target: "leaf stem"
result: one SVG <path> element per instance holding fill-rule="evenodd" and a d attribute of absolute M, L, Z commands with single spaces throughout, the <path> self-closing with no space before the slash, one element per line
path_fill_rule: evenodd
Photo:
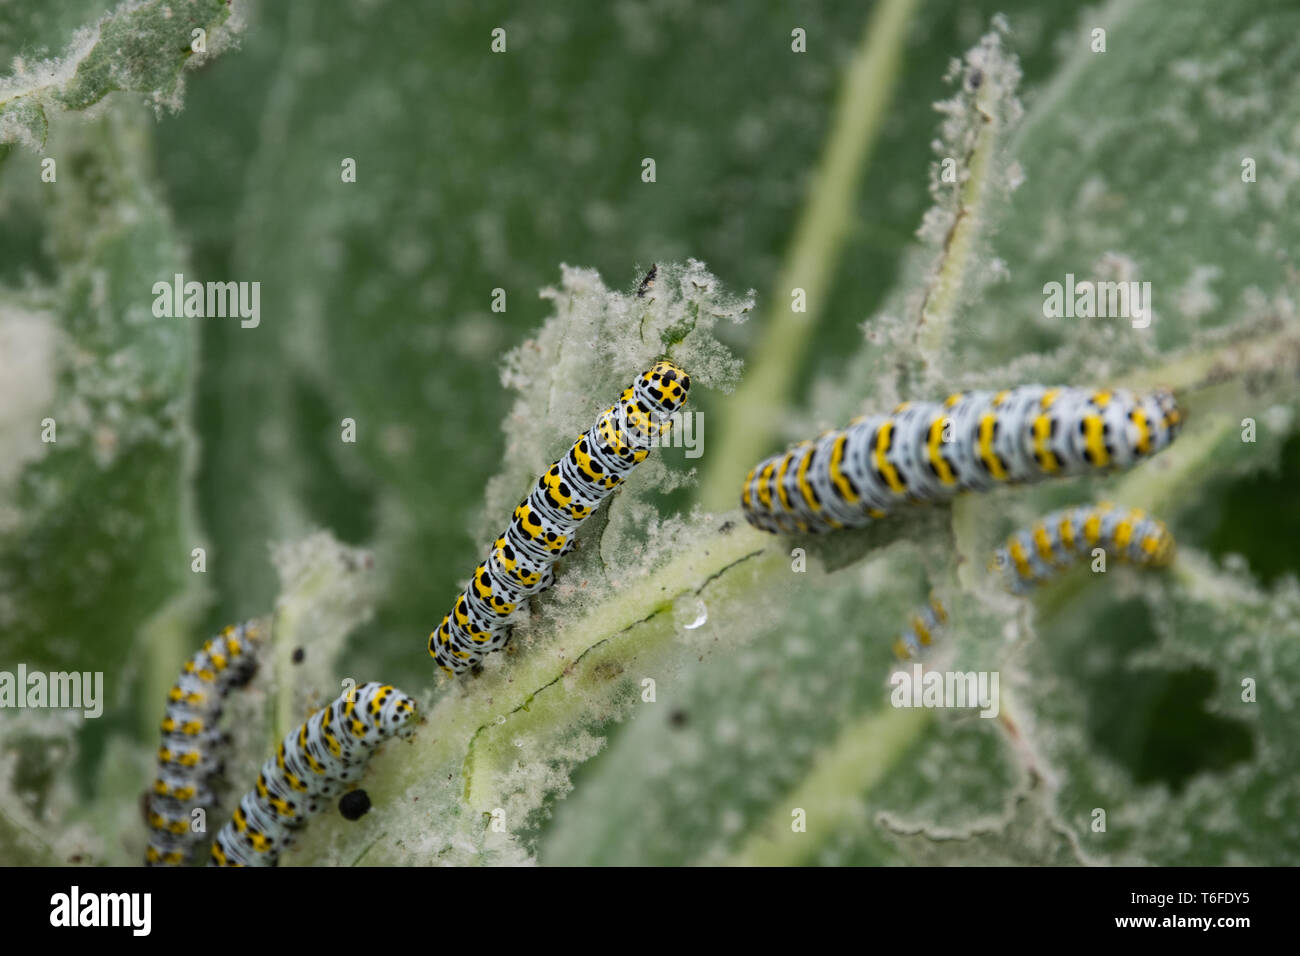
<path fill-rule="evenodd" d="M 885 707 L 864 716 L 846 726 L 834 742 L 818 757 L 798 787 L 776 803 L 765 823 L 761 824 L 728 863 L 737 866 L 788 866 L 807 862 L 859 808 L 863 794 L 879 783 L 935 718 L 932 709 Z M 795 809 L 804 810 L 807 832 L 793 829 Z"/>
<path fill-rule="evenodd" d="M 994 84 L 986 81 L 980 88 L 974 105 L 982 124 L 969 153 L 964 159 L 966 178 L 962 185 L 954 218 L 938 254 L 935 269 L 925 291 L 917 318 L 916 341 L 920 361 L 927 365 L 933 364 L 946 342 L 974 254 L 976 240 L 984 219 L 982 212 L 993 182 L 991 159 L 996 152 L 1003 127 L 998 118 Z"/>
<path fill-rule="evenodd" d="M 553 628 L 540 628 L 530 648 L 475 678 L 462 679 L 438 698 L 411 744 L 389 747 L 373 759 L 365 785 L 376 805 L 391 805 L 404 798 L 428 798 L 452 777 L 461 779 L 461 798 L 473 801 L 474 810 L 492 810 L 500 798 L 493 780 L 512 757 L 511 740 L 525 730 L 532 732 L 569 726 L 583 716 L 600 714 L 628 693 L 630 681 L 670 665 L 679 633 L 667 611 L 684 595 L 706 596 L 718 605 L 714 613 L 722 615 L 728 603 L 761 592 L 763 581 L 789 568 L 780 540 L 739 522 L 725 532 L 719 531 L 618 593 L 617 599 L 599 602 L 557 634 Z M 349 825 L 330 818 L 314 824 L 290 859 L 309 860 L 333 841 L 349 838 Z M 396 862 L 397 847 L 383 844 L 367 855 L 367 864 Z"/>
<path fill-rule="evenodd" d="M 900 73 L 906 36 L 916 0 L 879 0 L 848 70 L 824 153 L 816 171 L 790 247 L 765 309 L 766 326 L 753 354 L 746 377 L 722 409 L 723 420 L 716 432 L 721 444 L 702 480 L 700 499 L 706 508 L 723 509 L 734 504 L 742 471 L 759 458 L 771 443 L 781 410 L 788 404 L 801 363 L 826 301 L 836 265 L 851 222 L 860 180 L 881 130 L 890 98 Z M 793 289 L 804 290 L 807 312 L 794 312 L 790 303 Z"/>

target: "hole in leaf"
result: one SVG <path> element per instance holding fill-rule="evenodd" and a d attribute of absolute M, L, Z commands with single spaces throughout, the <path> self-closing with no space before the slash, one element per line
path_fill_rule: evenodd
<path fill-rule="evenodd" d="M 1231 484 L 1216 497 L 1220 503 L 1218 524 L 1206 539 L 1208 549 L 1217 559 L 1232 552 L 1245 556 L 1253 573 L 1266 585 L 1285 573 L 1295 573 L 1295 540 L 1300 534 L 1300 497 L 1294 492 L 1300 481 L 1300 433 L 1295 433 L 1286 441 L 1280 453 L 1279 466 L 1276 470 L 1262 471 Z"/>
<path fill-rule="evenodd" d="M 1215 690 L 1216 677 L 1209 669 L 1191 668 L 1185 670 L 1111 675 L 1112 690 L 1131 703 L 1130 707 L 1114 707 L 1094 712 L 1089 731 L 1100 747 L 1127 769 L 1138 784 L 1149 785 L 1164 782 L 1176 793 L 1197 773 L 1220 773 L 1236 763 L 1250 760 L 1254 752 L 1253 739 L 1246 724 L 1208 712 L 1206 705 Z"/>
<path fill-rule="evenodd" d="M 1149 607 L 1136 599 L 1104 604 L 1087 602 L 1075 607 L 1077 614 L 1068 641 L 1060 633 L 1060 672 L 1078 674 L 1088 703 L 1088 731 L 1097 748 L 1125 768 L 1139 785 L 1166 784 L 1176 793 L 1197 773 L 1219 773 L 1240 762 L 1252 759 L 1255 744 L 1247 724 L 1211 713 L 1207 703 L 1216 696 L 1217 677 L 1212 670 L 1202 667 L 1162 670 L 1134 667 L 1130 662 L 1137 649 L 1153 646 L 1158 640 L 1151 623 Z"/>

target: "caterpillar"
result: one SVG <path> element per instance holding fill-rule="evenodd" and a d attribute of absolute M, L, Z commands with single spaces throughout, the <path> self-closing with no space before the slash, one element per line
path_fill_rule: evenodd
<path fill-rule="evenodd" d="M 846 429 L 829 432 L 758 463 L 745 479 L 741 497 L 745 517 L 757 528 L 773 533 L 820 532 L 863 526 L 888 514 L 897 504 L 948 500 L 961 491 L 982 491 L 1001 483 L 1030 483 L 1051 476 L 1069 476 L 1092 470 L 1127 467 L 1168 447 L 1179 431 L 1183 417 L 1172 392 L 1163 389 L 1140 395 L 1122 390 L 1095 390 L 1066 386 L 1026 385 L 998 392 L 976 391 L 952 394 L 945 402 L 910 402 L 899 405 L 892 414 L 858 418 Z"/>
<path fill-rule="evenodd" d="M 204 835 L 191 829 L 193 811 L 202 807 L 206 812 L 215 803 L 212 784 L 221 767 L 220 752 L 224 737 L 216 727 L 228 692 L 248 682 L 256 670 L 263 634 L 253 622 L 225 628 L 188 660 L 170 691 L 162 725 L 157 774 L 148 797 L 146 819 L 151 832 L 145 855 L 146 865 L 173 866 L 185 864 Z"/>
<path fill-rule="evenodd" d="M 211 848 L 211 866 L 274 866 L 295 835 L 349 783 L 359 779 L 375 749 L 392 736 L 409 737 L 415 730 L 416 702 L 392 686 L 371 681 L 339 696 L 333 703 L 312 714 L 302 726 L 286 735 L 275 753 L 264 762 L 254 788 L 244 794 L 230 821 L 221 828 Z"/>
<path fill-rule="evenodd" d="M 429 638 L 428 651 L 445 673 L 453 677 L 479 664 L 487 654 L 506 646 L 513 618 L 526 598 L 548 589 L 554 582 L 553 564 L 574 549 L 576 530 L 648 454 L 652 442 L 671 428 L 670 417 L 686 403 L 691 380 L 684 370 L 664 360 L 640 375 L 573 445 L 539 477 L 532 490 L 515 509 L 508 527 L 493 543 L 485 560 L 475 567 L 470 583 Z"/>
<path fill-rule="evenodd" d="M 948 619 L 948 613 L 936 595 L 931 594 L 928 604 L 912 615 L 907 628 L 893 643 L 893 649 L 896 657 L 900 660 L 918 659 L 924 651 L 941 632 Z"/>
<path fill-rule="evenodd" d="M 1013 534 L 990 557 L 988 570 L 997 575 L 1005 590 L 1015 595 L 1024 595 L 1046 582 L 1098 548 L 1115 558 L 1139 566 L 1155 568 L 1167 566 L 1173 559 L 1175 548 L 1173 536 L 1160 520 L 1137 509 L 1118 508 L 1108 502 L 1063 509 L 1050 513 L 1029 527 Z M 947 623 L 947 611 L 935 595 L 931 595 L 928 605 L 913 615 L 908 626 L 893 642 L 894 655 L 901 660 L 918 659 Z"/>
<path fill-rule="evenodd" d="M 1138 509 L 1123 509 L 1104 503 L 1064 509 L 1050 513 L 1028 528 L 1017 531 L 993 555 L 989 563 L 989 570 L 999 575 L 1005 588 L 1013 594 L 1025 594 L 1099 547 L 1116 559 L 1147 567 L 1164 567 L 1173 560 L 1174 539 L 1162 522 Z"/>

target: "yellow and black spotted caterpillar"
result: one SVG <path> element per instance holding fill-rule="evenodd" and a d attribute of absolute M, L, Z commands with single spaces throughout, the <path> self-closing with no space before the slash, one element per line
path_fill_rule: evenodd
<path fill-rule="evenodd" d="M 1025 594 L 1097 549 L 1118 560 L 1146 567 L 1164 567 L 1173 560 L 1175 540 L 1162 522 L 1138 509 L 1123 509 L 1104 503 L 1058 510 L 1049 514 L 1028 528 L 1017 531 L 994 554 L 989 564 L 990 570 L 1000 575 L 1007 590 L 1014 594 Z"/>
<path fill-rule="evenodd" d="M 285 736 L 274 755 L 265 760 L 254 788 L 244 795 L 230 822 L 221 829 L 211 847 L 211 866 L 274 866 L 299 830 L 349 784 L 359 779 L 376 748 L 392 736 L 408 737 L 414 732 L 417 707 L 412 699 L 390 685 L 370 682 L 342 695 L 331 704 L 312 715 L 301 727 Z"/>
<path fill-rule="evenodd" d="M 185 664 L 177 682 L 170 690 L 162 728 L 157 774 L 148 798 L 147 821 L 151 832 L 146 852 L 147 865 L 177 866 L 187 862 L 197 845 L 206 841 L 204 828 L 194 829 L 194 810 L 210 812 L 214 804 L 212 781 L 220 770 L 223 735 L 216 726 L 229 691 L 247 683 L 256 670 L 264 634 L 252 623 L 229 627 L 210 640 Z"/>
<path fill-rule="evenodd" d="M 938 597 L 932 594 L 929 599 L 928 604 L 917 611 L 908 622 L 908 627 L 894 640 L 893 649 L 897 658 L 901 660 L 919 658 L 943 629 L 948 620 L 948 613 Z"/>
<path fill-rule="evenodd" d="M 762 461 L 748 474 L 742 492 L 742 507 L 750 524 L 771 533 L 818 532 L 865 525 L 886 515 L 896 504 L 946 500 L 959 492 L 985 490 L 1001 483 L 1029 483 L 1051 476 L 1070 476 L 1090 470 L 1126 467 L 1167 447 L 1179 432 L 1182 416 L 1172 392 L 1160 389 L 1146 394 L 1059 386 L 1027 385 L 999 392 L 976 391 L 953 394 L 944 402 L 906 402 L 889 414 L 856 419 L 847 429 L 832 431 Z"/>
<path fill-rule="evenodd" d="M 1119 508 L 1108 503 L 1059 509 L 1011 535 L 991 556 L 988 567 L 1009 593 L 1024 596 L 1099 549 L 1116 560 L 1141 567 L 1160 568 L 1171 564 L 1175 550 L 1174 539 L 1162 521 L 1138 509 Z M 942 630 L 949 616 L 937 597 L 932 595 L 928 606 L 915 613 L 892 647 L 899 660 L 917 659 Z"/>
<path fill-rule="evenodd" d="M 671 428 L 671 416 L 685 405 L 691 381 L 686 371 L 664 360 L 639 376 L 558 461 L 554 462 L 540 477 L 529 495 L 516 507 L 508 528 L 494 542 L 485 561 L 475 569 L 469 584 L 428 640 L 429 651 L 443 671 L 452 677 L 477 665 L 487 654 L 503 647 L 508 640 L 512 619 L 525 599 L 550 587 L 554 580 L 552 565 L 574 547 L 576 530 L 648 454 L 651 446 Z"/>

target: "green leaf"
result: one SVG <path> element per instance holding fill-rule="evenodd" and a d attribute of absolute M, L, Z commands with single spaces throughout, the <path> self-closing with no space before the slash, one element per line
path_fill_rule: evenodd
<path fill-rule="evenodd" d="M 109 699 L 117 702 L 91 736 L 122 722 L 134 727 L 129 656 L 147 622 L 192 589 L 191 549 L 201 544 L 193 529 L 184 479 L 191 447 L 187 421 L 193 326 L 183 320 L 157 319 L 151 312 L 153 283 L 185 269 L 170 217 L 151 180 L 148 131 L 138 119 L 110 113 L 99 121 L 61 132 L 50 144 L 62 161 L 59 179 L 47 186 L 45 226 L 59 281 L 54 288 L 0 289 L 0 336 L 14 371 L 0 379 L 0 431 L 10 452 L 0 473 L 0 604 L 6 661 L 25 661 L 30 668 L 104 671 Z M 161 643 L 150 650 L 179 664 L 180 650 Z M 84 745 L 83 753 L 93 761 L 97 748 Z"/>
<path fill-rule="evenodd" d="M 782 676 L 789 697 L 759 684 L 740 658 L 708 662 L 672 699 L 689 724 L 650 716 L 614 734 L 608 750 L 575 777 L 576 794 L 560 805 L 540 844 L 542 862 L 1022 862 L 1282 862 L 1298 856 L 1294 835 L 1256 815 L 1227 823 L 1238 798 L 1277 809 L 1295 800 L 1290 783 L 1270 770 L 1287 764 L 1273 733 L 1295 733 L 1291 705 L 1279 699 L 1270 718 L 1226 703 L 1248 668 L 1216 665 L 1209 674 L 1181 662 L 1177 642 L 1135 663 L 1126 580 L 1117 588 L 1061 586 L 1049 596 L 1053 615 L 1022 634 L 1035 652 L 1031 669 L 1001 645 L 1003 622 L 966 601 L 946 639 L 961 666 L 1003 670 L 1007 724 L 942 716 L 935 729 L 912 744 L 869 699 L 846 707 L 842 681 L 861 683 L 854 650 L 858 641 L 887 646 L 907 608 L 880 591 L 824 590 L 817 608 L 800 602 L 748 651 Z M 867 346 L 840 381 L 822 387 L 811 416 L 818 424 L 840 424 L 870 397 L 873 409 L 961 384 L 1005 385 L 1021 381 L 1110 381 L 1126 370 L 1135 384 L 1161 382 L 1183 388 L 1194 425 L 1167 456 L 1123 481 L 1024 489 L 960 501 L 952 514 L 965 585 L 978 589 L 983 556 L 1012 526 L 1091 492 L 1159 511 L 1196 557 L 1196 526 L 1178 523 L 1225 489 L 1223 481 L 1271 460 L 1239 440 L 1238 423 L 1246 414 L 1273 421 L 1273 442 L 1286 433 L 1297 343 L 1285 276 L 1289 255 L 1269 224 L 1255 238 L 1277 253 L 1246 275 L 1222 265 L 1208 301 L 1186 264 L 1221 261 L 1221 237 L 1249 237 L 1249 224 L 1277 219 L 1249 209 L 1298 189 L 1284 167 L 1253 194 L 1223 138 L 1182 136 L 1179 150 L 1147 155 L 1132 126 L 1151 114 L 1195 124 L 1224 119 L 1239 140 L 1278 142 L 1297 121 L 1292 108 L 1255 112 L 1245 91 L 1268 85 L 1236 50 L 1265 48 L 1275 87 L 1290 89 L 1296 45 L 1289 12 L 1270 6 L 1271 29 L 1251 15 L 1223 19 L 1215 5 L 1113 5 L 1096 21 L 1109 29 L 1111 53 L 1092 54 L 1086 33 L 1070 34 L 1074 47 L 1059 77 L 1033 100 L 1010 148 L 1025 182 L 984 207 L 951 293 L 950 339 L 916 384 L 898 367 L 917 329 L 915 306 L 931 275 L 945 275 L 953 246 L 939 233 L 904 265 L 902 286 L 867 328 Z M 1043 319 L 1043 284 L 1072 268 L 1082 279 L 1109 250 L 1127 249 L 1155 278 L 1157 321 L 1146 334 L 1124 322 Z M 1286 671 L 1291 659 L 1286 631 L 1257 625 L 1237 638 Z M 1062 207 L 1071 176 L 1085 196 L 1111 173 L 1126 189 Z M 791 649 L 806 641 L 819 657 L 821 684 L 803 678 Z M 828 702 L 820 721 L 778 712 L 784 699 Z M 1110 836 L 1093 840 L 1091 810 L 1110 807 Z M 1106 669 L 1099 679 L 1079 663 L 1083 651 L 1099 654 L 1102 634 Z M 1104 750 L 1119 740 L 1144 742 L 1124 765 Z M 1161 56 L 1124 52 L 1140 36 L 1169 47 Z M 790 832 L 790 812 L 796 806 L 814 810 L 805 833 Z M 1166 230 L 1172 195 L 1180 196 L 1188 217 Z M 1226 836 L 1203 847 L 1187 835 L 1212 827 Z M 1207 648 L 1230 637 L 1224 625 L 1198 638 Z M 953 581 L 943 562 L 931 566 L 932 583 Z M 1179 76 L 1202 76 L 1194 101 Z M 1192 622 L 1198 611 L 1190 607 L 1162 619 Z M 1247 827 L 1249 851 L 1227 852 Z M 1051 656 L 1063 641 L 1073 649 L 1069 660 Z M 1183 748 L 1181 757 L 1162 759 L 1162 748 Z M 866 619 L 865 634 L 841 624 Z M 917 541 L 928 536 L 909 515 Z M 1068 620 L 1074 640 L 1056 631 Z M 1222 97 L 1206 80 L 1224 81 Z"/>
<path fill-rule="evenodd" d="M 42 58 L 29 63 L 25 56 L 14 56 L 11 74 L 0 77 L 0 143 L 22 143 L 35 150 L 45 145 L 50 115 L 63 111 L 83 111 L 116 90 L 145 94 L 156 109 L 179 107 L 183 69 L 204 61 L 229 45 L 230 0 L 128 0 L 94 22 L 77 30 L 60 58 Z M 22 27 L 36 32 L 21 39 L 53 41 L 47 27 L 54 19 L 31 14 Z M 16 8 L 11 16 L 20 16 L 27 11 Z"/>
<path fill-rule="evenodd" d="M 126 3 L 68 43 L 107 6 L 20 3 L 0 10 L 0 55 L 24 59 L 0 88 L 0 142 L 43 143 L 60 176 L 46 184 L 31 150 L 0 152 L 0 613 L 6 658 L 106 669 L 113 686 L 111 716 L 89 728 L 23 726 L 0 742 L 6 796 L 0 846 L 26 862 L 136 859 L 135 775 L 143 787 L 160 689 L 202 636 L 187 556 L 206 528 L 214 626 L 272 608 L 277 564 L 288 573 L 270 668 L 237 704 L 232 791 L 243 789 L 274 739 L 348 676 L 381 677 L 423 696 L 426 721 L 413 742 L 386 746 L 366 778 L 376 809 L 359 823 L 317 820 L 292 863 L 1288 863 L 1300 858 L 1294 766 L 1297 600 L 1289 521 L 1300 344 L 1294 292 L 1298 14 L 1279 0 L 1233 10 L 1207 0 L 1110 3 L 1077 16 L 1067 5 L 884 1 L 871 21 L 853 4 L 799 9 L 734 1 L 711 7 L 479 4 L 252 4 L 242 50 L 193 78 L 184 113 L 161 115 L 151 144 L 124 98 L 108 98 L 88 125 L 59 122 L 117 87 L 176 104 L 193 20 L 224 46 L 240 20 L 217 3 Z M 1034 380 L 1177 387 L 1190 417 L 1176 445 L 1134 472 L 973 496 L 819 541 L 761 535 L 735 513 L 691 508 L 696 467 L 712 510 L 759 454 L 899 400 Z M 596 517 L 512 646 L 477 677 L 436 685 L 424 640 L 528 483 L 646 362 L 665 352 L 689 365 L 707 430 L 704 461 L 665 449 Z M 1181 555 L 1169 573 L 1074 574 L 1027 603 L 1006 600 L 982 576 L 986 552 L 1012 528 L 1054 507 L 1104 496 L 1153 510 L 1172 525 Z M 932 587 L 951 608 L 933 666 L 1001 674 L 998 719 L 890 707 L 890 640 Z M 263 284 L 261 325 L 153 319 L 148 288 L 176 272 Z M 1154 323 L 1047 316 L 1044 284 L 1075 277 L 1152 281 Z M 355 544 L 373 547 L 380 586 L 373 619 L 342 649 L 371 600 L 343 567 Z M 788 285 L 816 292 L 808 321 L 791 322 Z M 661 269 L 651 297 L 633 295 L 651 262 Z M 196 342 L 203 359 L 195 403 L 187 404 Z M 47 412 L 59 419 L 59 444 L 38 440 Z M 790 50 L 792 27 L 806 29 L 809 53 Z M 495 27 L 508 30 L 507 54 L 488 47 Z M 1240 439 L 1244 418 L 1261 424 L 1257 443 Z M 656 159 L 657 182 L 640 180 L 642 158 Z"/>

